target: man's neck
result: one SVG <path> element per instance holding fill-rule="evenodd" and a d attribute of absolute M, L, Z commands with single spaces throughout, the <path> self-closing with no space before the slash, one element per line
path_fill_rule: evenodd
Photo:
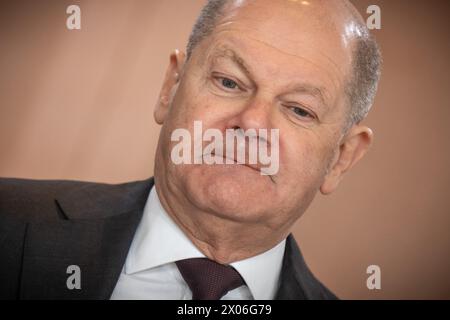
<path fill-rule="evenodd" d="M 255 256 L 272 248 L 287 237 L 289 231 L 288 227 L 282 232 L 272 229 L 268 226 L 257 223 L 250 223 L 230 220 L 220 216 L 212 212 L 206 212 L 198 209 L 186 199 L 179 197 L 172 197 L 169 189 L 164 184 L 156 183 L 155 186 L 161 204 L 167 213 L 189 239 L 206 257 L 223 264 L 228 264 Z M 184 194 L 180 192 L 177 194 Z"/>

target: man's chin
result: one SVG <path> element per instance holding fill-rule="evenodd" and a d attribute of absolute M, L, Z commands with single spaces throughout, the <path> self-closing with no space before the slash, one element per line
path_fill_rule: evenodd
<path fill-rule="evenodd" d="M 273 190 L 269 177 L 261 175 L 253 169 L 247 168 L 228 168 L 215 166 L 199 171 L 195 170 L 189 175 L 188 182 L 188 186 L 189 192 L 199 206 L 206 210 L 211 211 L 222 217 L 237 220 L 243 220 L 254 219 L 260 217 L 262 213 L 267 210 L 267 201 L 274 198 Z"/>

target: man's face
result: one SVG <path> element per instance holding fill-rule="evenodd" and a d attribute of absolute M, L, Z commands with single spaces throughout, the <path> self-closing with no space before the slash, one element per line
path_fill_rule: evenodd
<path fill-rule="evenodd" d="M 190 202 L 200 209 L 228 219 L 240 222 L 256 222 L 266 224 L 268 228 L 281 228 L 289 226 L 304 212 L 323 183 L 329 167 L 338 149 L 347 112 L 344 86 L 350 70 L 351 60 L 351 49 L 345 31 L 345 18 L 333 13 L 333 8 L 327 8 L 328 2 L 314 1 L 306 2 L 282 1 L 255 1 L 230 10 L 230 14 L 220 21 L 213 33 L 197 46 L 188 62 L 184 66 L 180 81 L 173 88 L 167 113 L 164 119 L 156 161 L 171 189 L 182 193 Z M 174 165 L 171 160 L 171 150 L 175 143 L 171 141 L 171 133 L 177 128 L 186 128 L 193 134 L 193 121 L 202 121 L 203 130 L 211 128 L 218 129 L 225 134 L 225 129 L 279 129 L 279 171 L 270 177 L 244 165 Z"/>

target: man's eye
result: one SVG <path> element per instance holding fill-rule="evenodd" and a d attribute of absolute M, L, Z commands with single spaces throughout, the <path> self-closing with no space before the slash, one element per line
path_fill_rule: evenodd
<path fill-rule="evenodd" d="M 238 86 L 238 84 L 234 81 L 230 79 L 226 78 L 222 78 L 221 81 L 221 85 L 229 89 L 236 89 Z"/>
<path fill-rule="evenodd" d="M 313 118 L 313 117 L 309 112 L 302 108 L 298 107 L 291 107 L 290 109 L 297 115 L 303 118 Z"/>

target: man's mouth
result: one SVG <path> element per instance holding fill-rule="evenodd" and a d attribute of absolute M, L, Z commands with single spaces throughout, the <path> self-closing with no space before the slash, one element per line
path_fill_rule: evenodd
<path fill-rule="evenodd" d="M 249 168 L 258 172 L 262 171 L 261 170 L 261 167 L 257 164 L 252 164 L 244 162 L 240 162 L 234 157 L 228 157 L 222 154 L 213 152 L 210 155 L 213 157 L 219 157 L 223 159 L 223 164 L 232 164 L 245 166 Z M 228 160 L 228 162 L 233 161 L 233 163 L 229 163 L 225 162 Z"/>

